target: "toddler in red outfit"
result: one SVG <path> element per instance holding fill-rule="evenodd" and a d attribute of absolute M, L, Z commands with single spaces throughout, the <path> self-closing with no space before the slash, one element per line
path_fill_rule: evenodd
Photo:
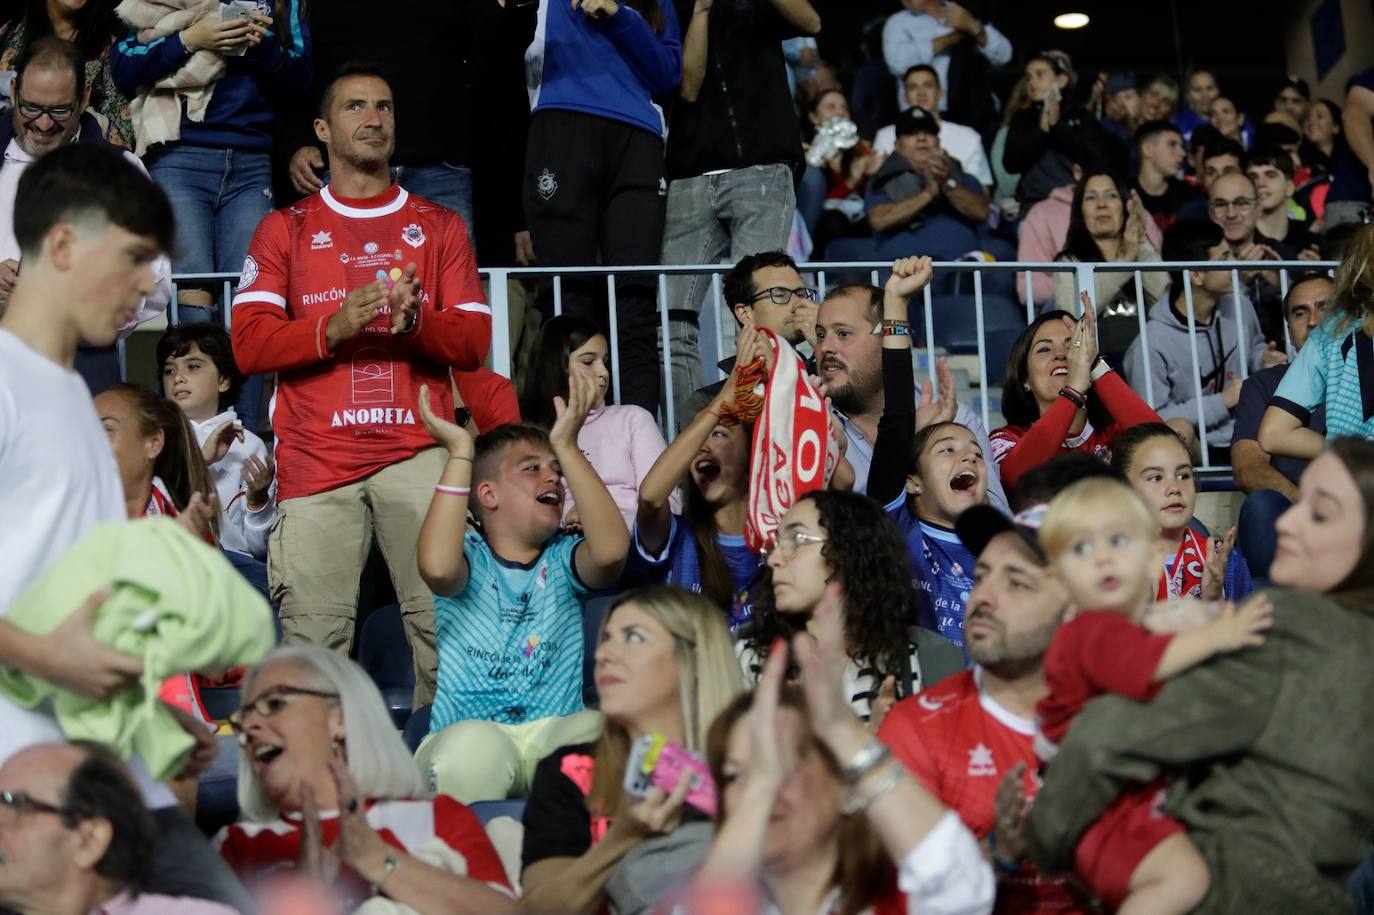
<path fill-rule="evenodd" d="M 1263 631 L 1271 625 L 1272 608 L 1265 598 L 1254 599 L 1238 609 L 1225 604 L 1214 618 L 1180 632 L 1165 619 L 1173 614 L 1150 614 L 1149 629 L 1141 623 L 1152 604 L 1161 558 L 1156 556 L 1159 522 L 1133 489 L 1110 479 L 1092 478 L 1075 484 L 1053 499 L 1040 530 L 1040 541 L 1066 586 L 1076 613 L 1056 633 L 1043 665 L 1050 694 L 1037 705 L 1036 754 L 1049 763 L 1076 714 L 1093 698 L 1109 693 L 1148 703 L 1169 677 L 1219 654 L 1263 643 Z M 1123 913 L 1184 913 L 1194 908 L 1207 893 L 1211 875 L 1181 824 L 1162 813 L 1164 794 L 1162 782 L 1136 788 L 1123 795 L 1081 838 L 1076 853 L 1076 872 L 1105 903 Z"/>

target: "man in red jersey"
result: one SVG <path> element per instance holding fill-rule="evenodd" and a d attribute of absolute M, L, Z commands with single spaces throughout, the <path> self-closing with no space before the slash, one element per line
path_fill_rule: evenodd
<path fill-rule="evenodd" d="M 1013 521 L 990 506 L 975 506 L 961 514 L 955 528 L 967 548 L 978 557 L 964 622 L 965 648 L 976 665 L 896 704 L 883 720 L 878 735 L 919 781 L 962 818 L 992 859 L 999 879 L 996 913 L 1060 913 L 1084 911 L 1079 897 L 1061 881 L 1040 875 L 1024 858 L 1024 811 L 997 792 L 1007 772 L 1018 771 L 1027 798 L 1038 790 L 1037 760 L 1033 748 L 1035 703 L 1048 693 L 1042 671 L 1043 658 L 1068 605 L 1067 593 L 1038 546 L 1035 531 L 1043 506 L 1022 512 Z"/>
<path fill-rule="evenodd" d="M 396 133 L 391 89 L 377 70 L 351 65 L 325 86 L 315 130 L 328 152 L 331 182 L 316 194 L 264 218 L 253 238 L 233 304 L 232 322 L 235 357 L 245 373 L 279 373 L 271 410 L 278 468 L 279 507 L 269 544 L 269 580 L 280 606 L 284 641 L 320 644 L 346 652 L 352 643 L 360 576 L 375 533 L 391 573 L 414 658 L 416 705 L 432 700 L 437 666 L 432 596 L 420 578 L 414 556 L 420 527 L 445 459 L 417 418 L 418 390 L 428 384 L 440 415 L 453 415 L 450 372 L 478 369 L 490 343 L 491 313 L 483 299 L 465 226 L 454 212 L 409 194 L 393 182 L 388 171 Z"/>

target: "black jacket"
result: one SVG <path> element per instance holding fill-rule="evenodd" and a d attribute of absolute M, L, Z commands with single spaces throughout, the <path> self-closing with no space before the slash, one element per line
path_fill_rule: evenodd
<path fill-rule="evenodd" d="M 1017 195 L 1024 208 L 1046 198 L 1054 189 L 1073 183 L 1072 165 L 1095 146 L 1102 150 L 1111 149 L 1116 142 L 1086 109 L 1064 105 L 1057 123 L 1048 133 L 1040 128 L 1041 102 L 1015 114 L 1009 126 L 1002 162 L 1008 172 L 1021 175 Z"/>
<path fill-rule="evenodd" d="M 801 161 L 800 126 L 789 90 L 781 42 L 798 34 L 766 0 L 717 0 L 710 11 L 706 73 L 696 101 L 689 103 L 680 98 L 673 100 L 666 155 L 669 179 L 694 177 L 709 171 L 779 163 L 799 168 Z M 685 40 L 694 7 L 693 0 L 674 0 Z"/>

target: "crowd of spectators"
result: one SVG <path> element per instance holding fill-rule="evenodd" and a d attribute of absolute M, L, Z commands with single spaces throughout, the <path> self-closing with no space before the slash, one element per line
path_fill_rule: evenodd
<path fill-rule="evenodd" d="M 0 912 L 472 912 L 986 913 L 994 911 L 1350 911 L 1374 894 L 1374 796 L 1364 770 L 1374 578 L 1374 69 L 1356 75 L 1341 102 L 1313 98 L 1302 79 L 1276 78 L 1271 111 L 1242 111 L 1216 74 L 1084 73 L 1064 51 L 1032 49 L 956 2 L 910 0 L 871 28 L 882 48 L 855 74 L 819 56 L 820 12 L 807 0 L 612 0 L 415 4 L 404 27 L 351 0 L 35 0 L 0 30 L 0 67 L 13 70 L 0 137 L 0 510 Z M 998 425 L 962 401 L 948 360 L 916 375 L 922 299 L 967 312 L 973 296 L 931 261 L 1166 264 L 1113 272 L 983 276 L 985 306 L 1011 310 Z M 725 275 L 641 272 L 530 282 L 524 318 L 512 311 L 513 377 L 487 369 L 494 319 L 477 267 L 717 264 Z M 390 578 L 407 699 L 397 702 L 359 652 L 370 568 Z M 1235 525 L 1211 531 L 1200 519 L 1197 463 L 1230 466 L 1245 499 Z M 204 833 L 192 823 L 221 735 L 237 761 L 235 810 Z M 170 308 L 155 351 L 157 388 L 120 381 L 119 340 Z M 735 333 L 716 375 L 702 361 L 702 317 Z M 798 263 L 883 262 L 876 280 L 838 268 L 820 291 Z M 92 594 L 72 564 L 103 550 L 117 572 Z M 1021 73 L 1006 100 L 992 94 L 992 74 Z"/>

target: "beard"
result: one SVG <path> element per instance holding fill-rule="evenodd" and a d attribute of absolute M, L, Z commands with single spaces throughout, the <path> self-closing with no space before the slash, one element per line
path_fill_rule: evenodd
<path fill-rule="evenodd" d="M 999 633 L 995 638 L 982 640 L 977 644 L 966 642 L 966 650 L 974 662 L 1005 679 L 1015 679 L 1040 666 L 1062 618 L 1061 612 L 1051 622 L 1027 631 L 1008 634 L 1004 624 L 997 623 Z"/>
<path fill-rule="evenodd" d="M 851 365 L 846 368 L 847 381 L 843 384 L 829 389 L 828 394 L 834 406 L 847 415 L 861 414 L 867 412 L 882 395 L 882 384 L 881 369 L 869 372 Z"/>

